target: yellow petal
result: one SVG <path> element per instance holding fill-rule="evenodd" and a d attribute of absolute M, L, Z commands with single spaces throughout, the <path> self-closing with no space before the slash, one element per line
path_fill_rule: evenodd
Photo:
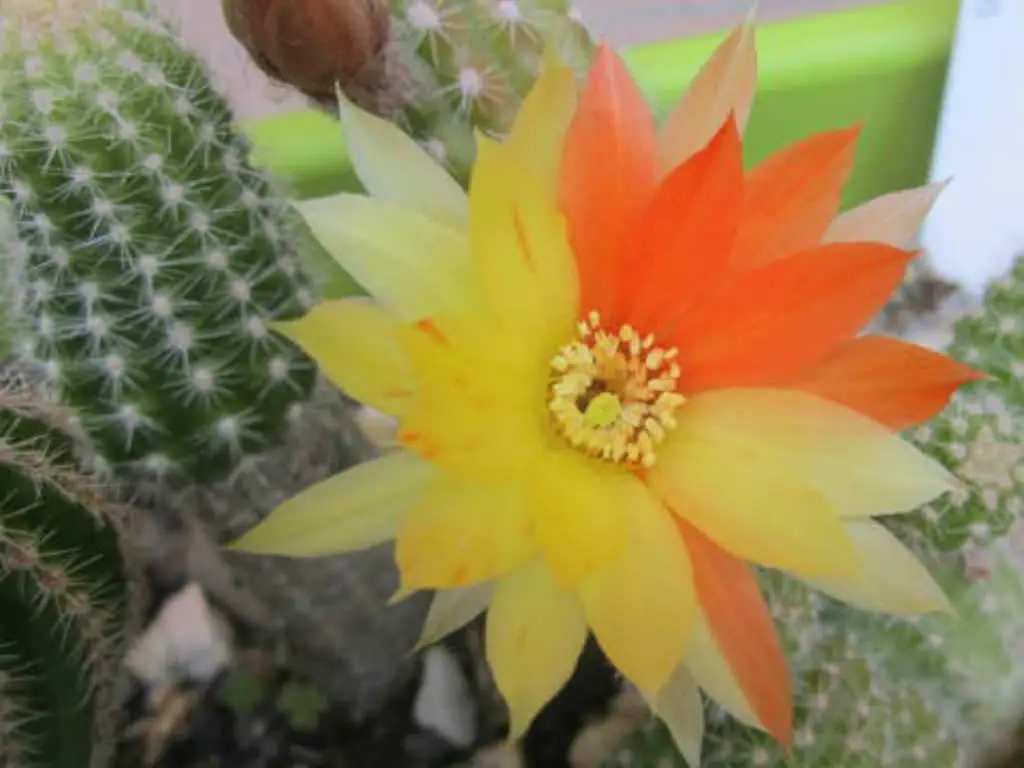
<path fill-rule="evenodd" d="M 403 320 L 416 320 L 429 315 L 446 313 L 459 314 L 475 310 L 479 305 L 479 293 L 468 248 L 468 238 L 464 232 L 452 229 L 423 214 L 388 201 L 345 193 L 297 202 L 294 207 L 303 217 L 314 235 L 331 257 L 379 302 Z"/>
<path fill-rule="evenodd" d="M 439 591 L 432 600 L 419 641 L 416 646 L 417 650 L 433 644 L 468 624 L 485 611 L 491 600 L 494 592 L 494 582 L 487 582 L 466 587 Z"/>
<path fill-rule="evenodd" d="M 744 724 L 759 729 L 763 728 L 752 706 L 732 672 L 729 664 L 719 649 L 703 612 L 699 608 L 694 619 L 693 630 L 683 663 L 685 670 L 697 685 L 713 700 L 735 718 Z"/>
<path fill-rule="evenodd" d="M 802 578 L 806 583 L 829 594 L 837 599 L 867 610 L 909 615 L 937 612 L 953 612 L 952 606 L 942 589 L 933 579 L 924 565 L 881 524 L 870 520 L 848 521 L 845 526 L 863 564 L 860 576 L 854 579 Z"/>
<path fill-rule="evenodd" d="M 315 360 L 320 370 L 336 385 L 355 399 L 387 414 L 397 415 L 408 407 L 414 388 L 412 368 L 393 334 L 400 323 L 394 316 L 372 302 L 364 299 L 346 299 L 323 302 L 297 320 L 276 323 L 273 327 L 298 345 Z"/>
<path fill-rule="evenodd" d="M 703 704 L 698 686 L 684 666 L 680 664 L 666 684 L 658 693 L 651 705 L 652 709 L 665 724 L 669 731 L 677 748 L 685 759 L 689 768 L 699 768 L 701 760 L 702 747 L 705 725 Z"/>
<path fill-rule="evenodd" d="M 537 365 L 531 371 L 523 367 L 521 356 L 513 352 L 514 339 L 506 344 L 498 330 L 488 334 L 488 319 L 471 317 L 464 320 L 441 320 L 400 329 L 397 336 L 416 373 L 417 393 L 415 404 L 404 416 L 399 434 L 400 442 L 450 470 L 483 480 L 504 481 L 529 473 L 547 447 L 550 426 L 545 411 L 545 367 Z"/>
<path fill-rule="evenodd" d="M 684 96 L 668 116 L 661 135 L 661 163 L 666 170 L 676 167 L 708 143 L 730 113 L 734 113 L 737 127 L 742 134 L 748 119 L 756 86 L 757 62 L 752 10 L 741 24 L 733 30 L 714 52 L 691 82 Z"/>
<path fill-rule="evenodd" d="M 535 563 L 515 572 L 497 583 L 487 618 L 485 637 L 486 655 L 498 689 L 506 700 L 510 713 L 509 741 L 518 739 L 543 707 L 571 677 L 587 636 L 587 627 L 580 601 L 575 593 L 561 589 L 552 579 L 543 564 Z"/>
<path fill-rule="evenodd" d="M 628 510 L 623 505 L 624 498 L 630 498 L 628 487 L 634 480 L 628 473 L 611 469 L 587 458 L 574 450 L 551 450 L 542 460 L 533 479 L 534 484 L 532 498 L 533 516 L 532 529 L 534 538 L 544 551 L 548 566 L 558 581 L 565 586 L 575 586 L 586 576 L 610 565 L 626 548 Z"/>
<path fill-rule="evenodd" d="M 799 483 L 802 478 L 793 474 L 766 454 L 745 445 L 712 438 L 681 426 L 679 433 L 660 449 L 657 465 L 648 474 L 649 484 L 677 514 L 733 555 L 764 566 L 792 570 L 802 574 L 852 576 L 858 573 L 859 564 L 838 515 L 820 491 Z"/>
<path fill-rule="evenodd" d="M 549 359 L 563 342 L 572 336 L 577 315 L 578 283 L 574 257 L 569 246 L 564 221 L 558 210 L 555 196 L 546 192 L 531 169 L 505 146 L 480 136 L 478 140 L 476 164 L 470 186 L 470 245 L 482 288 L 493 311 L 523 338 L 535 341 L 530 354 Z"/>
<path fill-rule="evenodd" d="M 580 591 L 588 621 L 598 642 L 612 663 L 645 694 L 653 694 L 665 684 L 679 665 L 691 633 L 696 606 L 691 564 L 685 546 L 671 515 L 638 479 L 630 477 L 617 484 L 617 502 L 628 512 L 625 549 L 617 559 L 581 582 Z"/>
<path fill-rule="evenodd" d="M 941 182 L 915 188 L 889 193 L 873 199 L 839 215 L 832 223 L 823 238 L 824 242 L 861 242 L 865 241 L 880 242 L 899 248 L 907 248 L 911 246 L 924 220 L 949 182 Z"/>
<path fill-rule="evenodd" d="M 820 491 L 843 517 L 867 517 L 913 510 L 954 487 L 955 479 L 944 467 L 892 433 L 888 428 L 843 405 L 798 391 L 749 388 L 709 392 L 690 400 L 680 414 L 685 424 L 677 431 L 680 438 L 708 438 L 720 441 L 753 456 L 766 467 L 774 464 L 780 476 Z"/>
<path fill-rule="evenodd" d="M 505 142 L 518 161 L 531 170 L 549 197 L 554 196 L 563 141 L 577 104 L 578 91 L 573 70 L 558 58 L 550 46 L 546 51 L 540 73 L 521 104 Z"/>
<path fill-rule="evenodd" d="M 467 201 L 464 191 L 445 169 L 410 137 L 392 122 L 370 114 L 351 103 L 340 89 L 337 89 L 340 117 L 347 149 L 354 170 L 370 195 L 420 212 L 445 225 L 460 229 L 465 227 L 467 219 Z"/>
<path fill-rule="evenodd" d="M 428 483 L 432 470 L 428 465 L 407 452 L 396 451 L 380 458 L 360 464 L 312 486 L 281 504 L 262 521 L 230 545 L 231 549 L 244 552 L 293 556 L 320 556 L 364 549 L 393 539 L 400 524 Z"/>
<path fill-rule="evenodd" d="M 452 588 L 467 586 L 496 578 L 521 565 L 536 554 L 536 547 L 528 535 L 530 517 L 525 486 L 517 485 L 485 484 L 443 472 L 433 479 L 403 522 L 397 535 L 396 556 L 403 590 Z"/>

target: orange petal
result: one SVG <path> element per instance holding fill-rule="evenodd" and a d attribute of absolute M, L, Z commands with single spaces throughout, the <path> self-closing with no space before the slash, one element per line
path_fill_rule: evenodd
<path fill-rule="evenodd" d="M 612 301 L 617 275 L 616 259 L 624 235 L 654 190 L 658 176 L 656 127 L 644 98 L 618 55 L 606 44 L 598 48 L 580 99 L 579 107 L 568 129 L 560 174 L 560 193 L 581 282 L 581 305 L 612 315 Z"/>
<path fill-rule="evenodd" d="M 840 403 L 892 428 L 899 431 L 931 419 L 946 407 L 950 398 L 957 388 L 969 382 L 984 379 L 985 375 L 943 354 L 893 338 L 864 336 L 849 341 L 821 363 L 784 384 L 787 388 L 796 389 Z"/>
<path fill-rule="evenodd" d="M 756 85 L 757 66 L 753 14 L 749 15 L 718 47 L 697 73 L 680 102 L 669 113 L 662 131 L 660 143 L 662 168 L 672 169 L 695 153 L 709 141 L 730 113 L 734 115 L 739 132 L 743 133 L 750 112 Z"/>
<path fill-rule="evenodd" d="M 677 311 L 695 299 L 724 272 L 739 227 L 743 190 L 742 144 L 734 120 L 730 117 L 723 124 L 710 143 L 673 172 L 663 182 L 642 214 L 635 236 L 627 240 L 620 262 L 622 295 L 632 299 L 623 307 L 627 321 L 650 332 L 658 332 L 656 317 L 666 309 Z"/>
<path fill-rule="evenodd" d="M 840 344 L 863 328 L 893 294 L 903 277 L 907 264 L 917 255 L 881 244 L 854 243 L 819 246 L 739 275 L 680 320 L 680 324 L 666 341 L 679 348 L 684 390 L 689 393 L 719 387 L 776 382 L 820 362 Z"/>
<path fill-rule="evenodd" d="M 947 181 L 894 192 L 870 200 L 838 216 L 829 227 L 824 236 L 824 242 L 843 242 L 866 241 L 881 242 L 897 247 L 908 247 L 943 190 L 947 185 Z"/>
<path fill-rule="evenodd" d="M 742 226 L 735 248 L 732 264 L 739 269 L 757 267 L 819 243 L 839 209 L 842 189 L 853 167 L 856 141 L 860 126 L 847 129 L 816 134 L 771 156 L 754 168 L 748 176 Z"/>
<path fill-rule="evenodd" d="M 766 731 L 786 746 L 791 745 L 793 708 L 790 674 L 774 623 L 755 576 L 748 566 L 713 543 L 695 528 L 680 519 L 679 529 L 690 553 L 698 599 L 714 638 L 750 708 Z"/>

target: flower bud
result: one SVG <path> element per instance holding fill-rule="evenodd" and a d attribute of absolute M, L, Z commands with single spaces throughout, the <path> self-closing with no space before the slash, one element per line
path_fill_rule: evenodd
<path fill-rule="evenodd" d="M 257 65 L 272 78 L 289 84 L 318 101 L 333 101 L 336 82 L 347 92 L 349 84 L 364 89 L 372 85 L 367 81 L 383 72 L 384 49 L 388 39 L 390 15 L 386 0 L 221 0 L 223 12 L 231 33 L 243 45 Z"/>

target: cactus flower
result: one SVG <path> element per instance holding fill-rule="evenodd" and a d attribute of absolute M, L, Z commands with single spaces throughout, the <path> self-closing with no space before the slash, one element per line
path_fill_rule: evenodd
<path fill-rule="evenodd" d="M 744 171 L 741 139 L 755 81 L 754 33 L 748 19 L 719 46 L 660 131 L 621 59 L 602 45 L 581 88 L 567 69 L 550 59 L 504 143 L 481 137 L 468 195 L 395 128 L 344 103 L 342 121 L 355 166 L 370 195 L 343 194 L 301 204 L 320 240 L 373 297 L 324 303 L 279 328 L 319 362 L 325 374 L 355 397 L 398 420 L 397 448 L 293 497 L 234 546 L 302 557 L 356 549 L 394 540 L 402 594 L 438 589 L 422 640 L 429 643 L 487 611 L 486 655 L 511 711 L 511 738 L 518 736 L 571 675 L 588 632 L 667 723 L 684 755 L 696 765 L 703 729 L 700 689 L 742 720 L 790 744 L 793 706 L 788 668 L 753 566 L 776 569 L 861 608 L 907 614 L 946 610 L 949 603 L 925 569 L 874 517 L 912 510 L 948 490 L 955 479 L 897 435 L 941 411 L 954 391 L 978 374 L 945 356 L 896 339 L 857 335 L 894 292 L 915 253 L 903 249 L 939 192 L 935 186 L 893 193 L 838 216 L 840 191 L 852 167 L 856 128 L 813 135 Z"/>

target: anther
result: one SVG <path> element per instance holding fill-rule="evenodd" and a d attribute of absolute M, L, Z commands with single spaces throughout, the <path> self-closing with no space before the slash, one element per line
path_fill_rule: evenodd
<path fill-rule="evenodd" d="M 686 399 L 676 391 L 682 371 L 677 363 L 667 364 L 678 356 L 677 349 L 657 347 L 652 333 L 642 337 L 631 325 L 623 325 L 614 333 L 602 328 L 599 312 L 591 311 L 577 326 L 578 338 L 563 347 L 552 359 L 549 406 L 556 428 L 569 444 L 594 458 L 646 467 L 652 466 L 656 459 L 656 447 L 677 424 L 672 414 Z"/>

